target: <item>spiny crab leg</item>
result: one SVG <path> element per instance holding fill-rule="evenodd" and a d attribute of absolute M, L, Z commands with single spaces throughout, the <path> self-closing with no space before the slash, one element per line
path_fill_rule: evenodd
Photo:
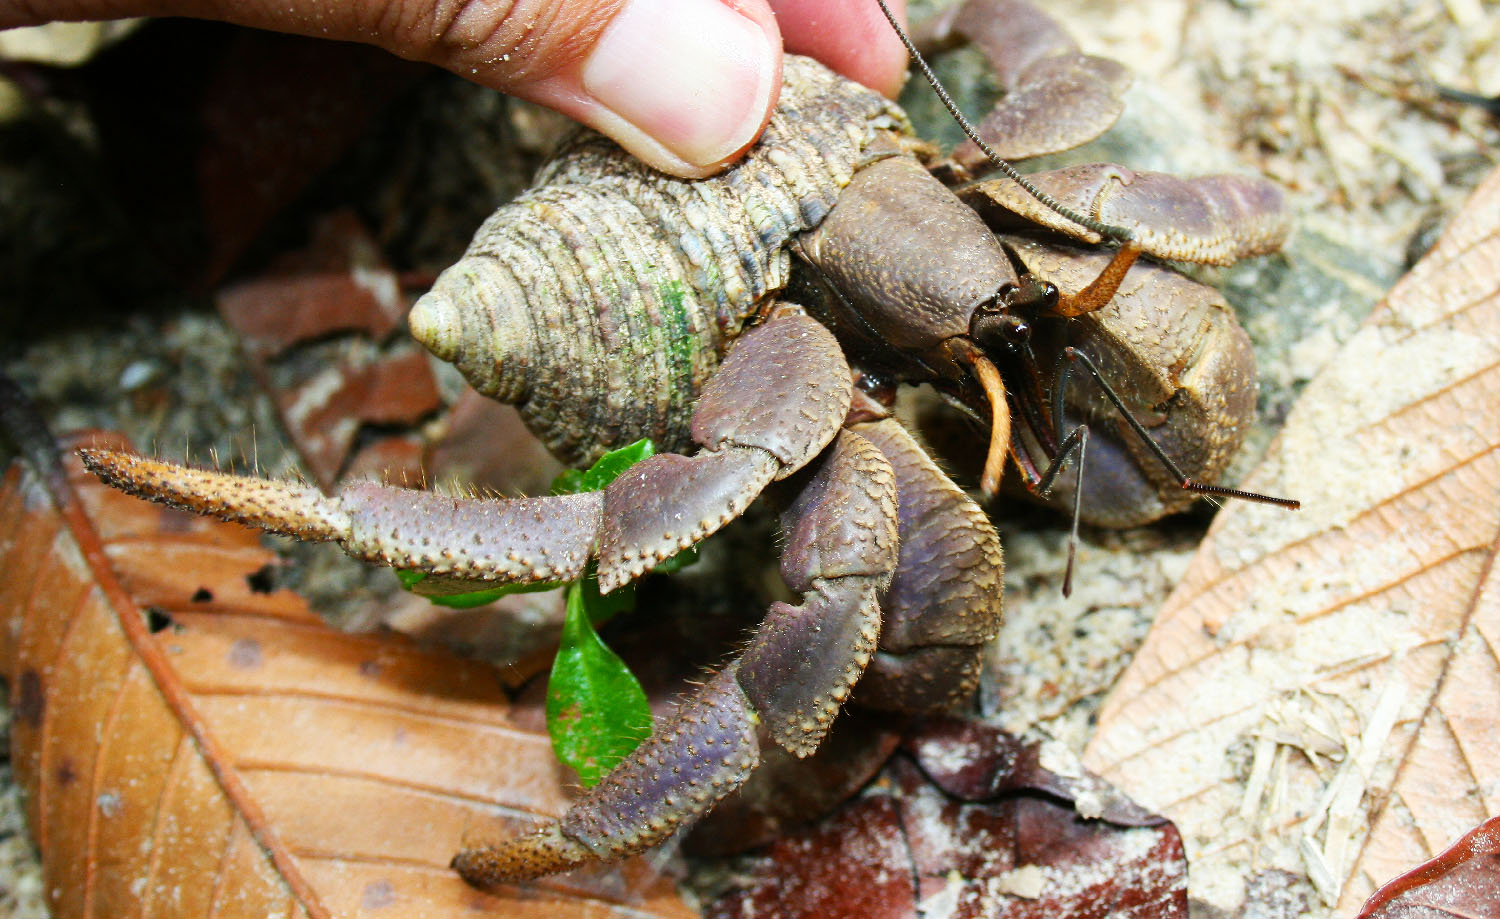
<path fill-rule="evenodd" d="M 635 465 L 600 493 L 520 499 L 468 499 L 360 482 L 329 498 L 306 486 L 200 470 L 110 451 L 82 450 L 85 465 L 110 484 L 140 497 L 311 541 L 333 541 L 360 560 L 462 580 L 525 583 L 578 578 L 596 555 L 601 589 L 607 592 L 635 578 L 738 516 L 770 481 L 790 475 L 823 450 L 841 426 L 850 402 L 850 372 L 834 337 L 797 308 L 785 308 L 764 325 L 742 336 L 705 389 L 692 420 L 692 435 L 705 449 L 691 457 L 663 453 Z"/>
<path fill-rule="evenodd" d="M 891 711 L 926 713 L 947 711 L 970 697 L 978 684 L 984 644 L 997 635 L 1002 621 L 1003 559 L 999 537 L 980 507 L 950 480 L 898 422 L 888 419 L 854 426 L 854 430 L 875 444 L 889 461 L 897 480 L 900 554 L 896 573 L 880 600 L 883 616 L 880 646 L 855 694 L 858 703 Z"/>
<path fill-rule="evenodd" d="M 1163 259 L 1227 266 L 1241 259 L 1277 251 L 1291 230 L 1280 187 L 1261 178 L 1238 175 L 1210 175 L 1187 179 L 1161 173 L 1137 171 L 1113 164 L 1082 164 L 1028 175 L 1030 182 L 1064 206 L 1089 215 L 1106 224 L 1130 229 L 1139 252 Z M 1038 225 L 1089 244 L 1101 242 L 1103 237 L 1062 217 L 1007 180 L 988 180 L 970 184 L 956 193 L 996 230 L 1015 228 L 1034 232 Z M 1123 248 L 1107 273 L 1122 273 L 1136 254 Z M 1073 308 L 1072 315 L 1088 311 L 1087 305 Z"/>
<path fill-rule="evenodd" d="M 759 762 L 761 730 L 794 755 L 807 756 L 815 750 L 876 649 L 880 631 L 879 591 L 887 585 L 898 559 L 896 489 L 892 466 L 868 440 L 845 430 L 811 470 L 781 522 L 788 541 L 780 566 L 784 580 L 803 599 L 799 606 L 776 602 L 741 656 L 714 676 L 597 785 L 582 796 L 561 819 L 525 835 L 459 853 L 453 865 L 472 885 L 490 887 L 569 869 L 592 861 L 620 859 L 655 845 L 698 818 L 746 780 Z"/>

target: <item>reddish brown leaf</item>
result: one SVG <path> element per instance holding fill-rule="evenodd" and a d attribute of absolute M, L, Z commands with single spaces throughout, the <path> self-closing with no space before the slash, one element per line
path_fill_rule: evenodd
<path fill-rule="evenodd" d="M 120 496 L 74 468 L 69 477 L 77 491 L 56 509 L 36 479 L 12 467 L 0 492 L 0 617 L 0 657 L 18 709 L 11 736 L 15 773 L 27 792 L 28 818 L 41 853 L 53 917 L 160 915 L 189 917 L 494 915 L 499 916 L 690 916 L 667 884 L 640 863 L 551 881 L 510 897 L 479 894 L 461 883 L 446 864 L 469 836 L 506 832 L 562 810 L 568 799 L 546 737 L 524 728 L 491 669 L 394 638 L 346 635 L 326 628 L 294 595 L 258 591 L 256 573 L 274 560 L 249 532 L 193 518 Z"/>
<path fill-rule="evenodd" d="M 398 482 L 420 480 L 423 445 L 414 425 L 437 411 L 442 403 L 428 359 L 404 334 L 405 302 L 395 273 L 383 263 L 378 248 L 351 212 L 339 212 L 322 219 L 307 249 L 285 254 L 258 277 L 227 287 L 218 297 L 219 312 L 238 334 L 255 376 L 276 402 L 279 415 L 313 478 L 327 489 L 343 476 L 362 474 Z"/>
<path fill-rule="evenodd" d="M 1463 919 L 1500 916 L 1500 817 L 1495 817 L 1474 829 L 1436 857 L 1387 883 L 1366 902 L 1356 919 Z"/>
<path fill-rule="evenodd" d="M 1351 915 L 1379 884 L 1439 851 L 1466 830 L 1500 813 L 1500 485 L 1500 219 L 1500 172 L 1486 180 L 1427 257 L 1412 270 L 1304 394 L 1251 489 L 1301 498 L 1305 508 L 1296 516 L 1246 504 L 1226 508 L 1102 712 L 1085 761 L 1110 781 L 1175 820 L 1188 844 L 1195 897 L 1229 914 L 1260 908 L 1254 890 L 1261 874 L 1293 879 L 1310 915 Z"/>
<path fill-rule="evenodd" d="M 427 454 L 427 466 L 434 480 L 459 482 L 482 491 L 488 489 L 503 494 L 541 495 L 549 492 L 553 481 L 565 468 L 525 426 L 515 406 L 497 402 L 465 387 L 447 414 L 444 432 Z"/>
<path fill-rule="evenodd" d="M 920 730 L 906 737 L 904 745 L 931 780 L 950 795 L 969 801 L 989 800 L 1007 792 L 1023 790 L 1039 791 L 1075 803 L 1109 822 L 1122 826 L 1159 826 L 1165 819 L 1146 810 L 1094 775 L 1077 768 L 1076 757 L 1059 745 L 1028 742 L 984 724 L 953 718 L 927 720 Z"/>
<path fill-rule="evenodd" d="M 1043 757 L 1038 744 L 1023 744 L 991 727 L 939 719 L 916 731 L 907 742 L 915 756 L 897 755 L 870 791 L 813 829 L 781 838 L 753 866 L 747 883 L 719 898 L 705 912 L 712 919 L 768 914 L 783 919 L 847 917 L 906 919 L 920 915 L 986 919 L 1174 919 L 1186 916 L 1186 867 L 1177 831 L 1159 818 L 1147 818 L 1153 826 L 1125 826 L 1080 816 L 1079 809 L 1097 813 L 1099 799 L 1093 787 L 1074 800 L 1055 793 L 1012 793 L 965 801 L 939 786 L 956 782 L 969 791 L 1036 784 L 1054 789 L 1085 778 L 1074 759 L 1062 776 L 1037 765 Z"/>

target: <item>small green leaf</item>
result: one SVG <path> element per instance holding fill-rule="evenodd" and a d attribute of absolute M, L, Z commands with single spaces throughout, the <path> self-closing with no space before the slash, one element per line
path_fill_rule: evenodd
<path fill-rule="evenodd" d="M 623 447 L 606 453 L 586 471 L 568 470 L 555 478 L 552 487 L 552 495 L 574 494 L 602 490 L 628 468 L 655 454 L 654 444 L 648 439 L 642 439 Z"/>
<path fill-rule="evenodd" d="M 496 586 L 484 586 L 487 582 L 476 580 L 466 582 L 447 578 L 431 577 L 425 572 L 397 569 L 395 573 L 403 588 L 424 597 L 433 604 L 458 609 L 467 609 L 485 605 L 509 594 L 549 591 L 564 586 L 565 582 L 547 581 L 522 584 L 504 584 Z M 465 584 L 474 586 L 474 590 L 463 590 Z"/>
<path fill-rule="evenodd" d="M 545 581 L 526 584 L 507 584 L 470 592 L 440 595 L 427 595 L 428 601 L 436 605 L 459 609 L 467 609 L 489 604 L 504 596 L 514 594 L 549 591 L 564 586 L 565 582 L 555 581 Z"/>
<path fill-rule="evenodd" d="M 585 470 L 575 469 L 567 469 L 554 478 L 551 487 L 551 495 L 566 495 L 582 493 L 587 490 L 584 485 Z"/>
<path fill-rule="evenodd" d="M 570 586 L 561 643 L 548 684 L 546 710 L 548 729 L 557 758 L 577 771 L 584 787 L 591 787 L 651 733 L 651 714 L 644 691 L 621 659 L 602 643 L 590 622 L 600 610 L 589 608 L 602 603 L 618 603 L 614 596 L 600 597 L 593 573 Z"/>

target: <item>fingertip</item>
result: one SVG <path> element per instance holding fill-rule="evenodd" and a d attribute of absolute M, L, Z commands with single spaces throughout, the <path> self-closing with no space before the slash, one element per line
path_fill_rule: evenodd
<path fill-rule="evenodd" d="M 899 93 L 906 79 L 908 60 L 907 52 L 879 7 L 871 0 L 770 0 L 779 22 L 787 51 L 814 57 L 832 69 L 891 98 Z M 906 23 L 906 0 L 886 0 L 903 27 Z"/>
<path fill-rule="evenodd" d="M 673 174 L 695 177 L 716 172 L 756 140 L 770 116 L 780 88 L 781 50 L 778 26 L 765 8 L 729 7 L 715 0 L 630 0 L 610 23 L 580 69 L 580 89 L 592 105 L 583 120 L 606 133 L 647 162 Z"/>

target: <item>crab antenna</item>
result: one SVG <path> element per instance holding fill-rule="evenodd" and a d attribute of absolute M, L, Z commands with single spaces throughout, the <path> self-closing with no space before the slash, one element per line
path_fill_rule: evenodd
<path fill-rule="evenodd" d="M 1105 237 L 1124 243 L 1134 240 L 1134 232 L 1126 228 L 1104 223 L 1065 206 L 1035 186 L 1008 161 L 1000 157 L 982 138 L 948 93 L 908 35 L 900 25 L 884 0 L 876 0 L 881 10 L 913 60 L 942 103 L 967 136 L 1001 172 L 1014 181 L 1040 203 L 1067 219 Z"/>
<path fill-rule="evenodd" d="M 994 496 L 998 490 L 1010 444 L 1010 415 L 1006 392 L 1001 374 L 992 362 L 982 354 L 973 356 L 972 365 L 991 405 L 992 431 L 981 480 L 981 490 L 988 496 Z"/>

